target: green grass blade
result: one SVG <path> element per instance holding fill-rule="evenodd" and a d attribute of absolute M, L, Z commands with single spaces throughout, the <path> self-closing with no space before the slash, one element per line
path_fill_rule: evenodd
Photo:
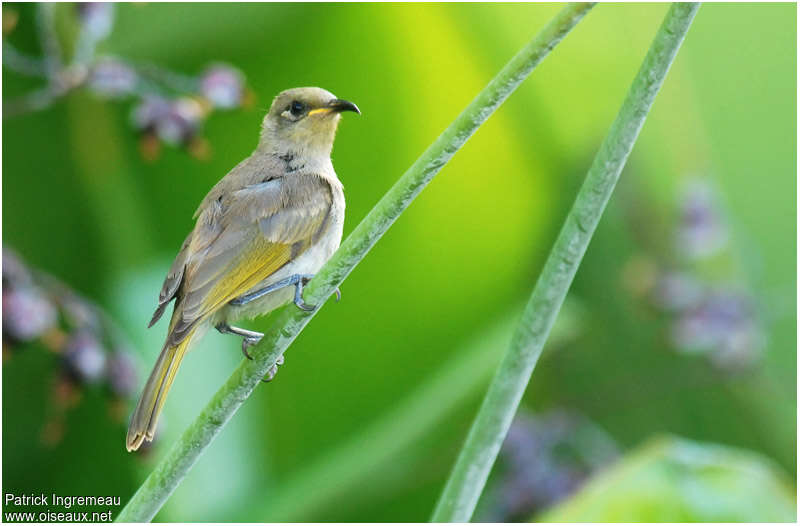
<path fill-rule="evenodd" d="M 658 92 L 691 24 L 699 4 L 677 3 L 671 6 L 655 38 L 612 126 L 593 162 L 585 181 L 550 253 L 507 352 L 497 371 L 432 516 L 433 522 L 468 522 L 471 517 L 543 347 L 596 227 Z"/>

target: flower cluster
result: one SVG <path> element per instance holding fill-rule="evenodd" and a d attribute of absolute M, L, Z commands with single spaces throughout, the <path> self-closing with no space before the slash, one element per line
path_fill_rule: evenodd
<path fill-rule="evenodd" d="M 735 265 L 730 239 L 729 223 L 722 211 L 715 187 L 705 180 L 689 180 L 682 190 L 679 200 L 677 221 L 673 228 L 675 245 L 669 262 L 657 263 L 653 257 L 640 255 L 628 263 L 626 270 L 628 284 L 638 293 L 648 298 L 651 304 L 670 319 L 669 337 L 671 344 L 677 351 L 688 354 L 705 355 L 716 368 L 726 371 L 741 371 L 753 366 L 760 358 L 767 343 L 759 318 L 756 301 L 731 270 Z"/>
<path fill-rule="evenodd" d="M 76 89 L 83 88 L 102 98 L 112 100 L 135 99 L 131 120 L 132 125 L 141 136 L 141 154 L 150 161 L 158 157 L 162 143 L 182 147 L 199 158 L 207 157 L 209 149 L 207 142 L 201 137 L 202 125 L 213 111 L 237 108 L 251 104 L 253 96 L 247 88 L 243 74 L 232 66 L 222 63 L 213 63 L 197 76 L 184 75 L 151 64 L 136 64 L 121 57 L 96 54 L 97 44 L 108 36 L 113 29 L 115 5 L 110 3 L 86 3 L 77 5 L 75 11 L 80 27 L 73 56 L 69 62 L 63 62 L 53 21 L 55 4 L 40 4 L 38 14 L 44 57 L 40 59 L 28 56 L 16 50 L 8 41 L 4 41 L 4 66 L 19 73 L 44 78 L 47 82 L 46 87 L 16 99 L 4 101 L 4 115 L 10 116 L 49 107 L 59 98 Z"/>
<path fill-rule="evenodd" d="M 19 352 L 37 352 L 36 348 L 44 348 L 55 355 L 55 380 L 53 392 L 53 419 L 44 426 L 43 440 L 50 444 L 58 443 L 62 435 L 65 412 L 79 403 L 83 389 L 98 387 L 108 394 L 114 419 L 124 420 L 126 401 L 135 394 L 138 378 L 135 363 L 129 346 L 104 312 L 51 276 L 28 268 L 14 251 L 7 247 L 2 248 L 2 325 L 4 362 L 11 360 Z"/>
<path fill-rule="evenodd" d="M 521 409 L 512 424 L 500 452 L 496 471 L 497 475 L 491 483 L 479 510 L 480 522 L 529 522 L 534 514 L 574 493 L 591 474 L 614 460 L 619 455 L 617 446 L 612 438 L 586 418 L 571 412 L 556 410 L 536 415 Z"/>

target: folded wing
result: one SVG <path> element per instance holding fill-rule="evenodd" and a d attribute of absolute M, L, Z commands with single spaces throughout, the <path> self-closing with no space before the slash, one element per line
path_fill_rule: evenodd
<path fill-rule="evenodd" d="M 209 204 L 199 215 L 196 227 L 187 239 L 164 283 L 155 320 L 172 297 L 177 297 L 177 301 L 171 322 L 167 345 L 174 346 L 181 342 L 197 323 L 205 319 L 232 300 L 244 294 L 310 247 L 324 229 L 330 211 L 332 196 L 329 184 L 321 177 L 304 175 L 277 178 L 232 192 Z"/>

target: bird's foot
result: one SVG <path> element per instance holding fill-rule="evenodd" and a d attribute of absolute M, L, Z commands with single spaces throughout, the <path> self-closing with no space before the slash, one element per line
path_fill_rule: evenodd
<path fill-rule="evenodd" d="M 259 337 L 244 337 L 242 341 L 242 353 L 247 359 L 252 360 L 252 356 L 248 353 L 248 348 L 256 344 L 260 341 L 263 336 L 263 334 Z"/>
<path fill-rule="evenodd" d="M 276 363 L 270 368 L 262 381 L 266 383 L 273 380 L 277 372 L 278 367 L 284 363 L 284 356 L 280 355 L 276 361 Z"/>
<path fill-rule="evenodd" d="M 304 286 L 315 276 L 311 275 L 297 275 L 301 278 L 299 280 L 295 285 L 295 293 L 294 302 L 297 307 L 305 311 L 312 311 L 318 307 L 315 305 L 310 305 L 305 303 L 302 297 L 302 293 Z M 341 299 L 341 293 L 338 287 L 334 292 L 336 295 L 336 300 L 338 303 Z"/>
<path fill-rule="evenodd" d="M 253 360 L 247 349 L 256 344 L 263 338 L 264 334 L 256 331 L 252 331 L 230 326 L 225 323 L 221 323 L 216 326 L 216 328 L 219 332 L 225 334 L 234 334 L 243 337 L 242 344 L 242 354 L 248 359 Z"/>
<path fill-rule="evenodd" d="M 316 307 L 316 305 L 310 305 L 305 303 L 302 297 L 302 292 L 304 287 L 313 277 L 313 275 L 295 275 L 299 277 L 295 284 L 295 291 L 294 302 L 296 306 L 302 310 L 307 311 L 313 311 Z"/>

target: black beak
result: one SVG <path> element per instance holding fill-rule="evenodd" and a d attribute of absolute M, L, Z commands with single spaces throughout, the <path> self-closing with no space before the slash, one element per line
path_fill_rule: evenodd
<path fill-rule="evenodd" d="M 333 99 L 328 106 L 334 111 L 338 112 L 351 111 L 356 113 L 360 115 L 361 113 L 358 107 L 352 102 L 346 100 L 338 99 Z"/>

